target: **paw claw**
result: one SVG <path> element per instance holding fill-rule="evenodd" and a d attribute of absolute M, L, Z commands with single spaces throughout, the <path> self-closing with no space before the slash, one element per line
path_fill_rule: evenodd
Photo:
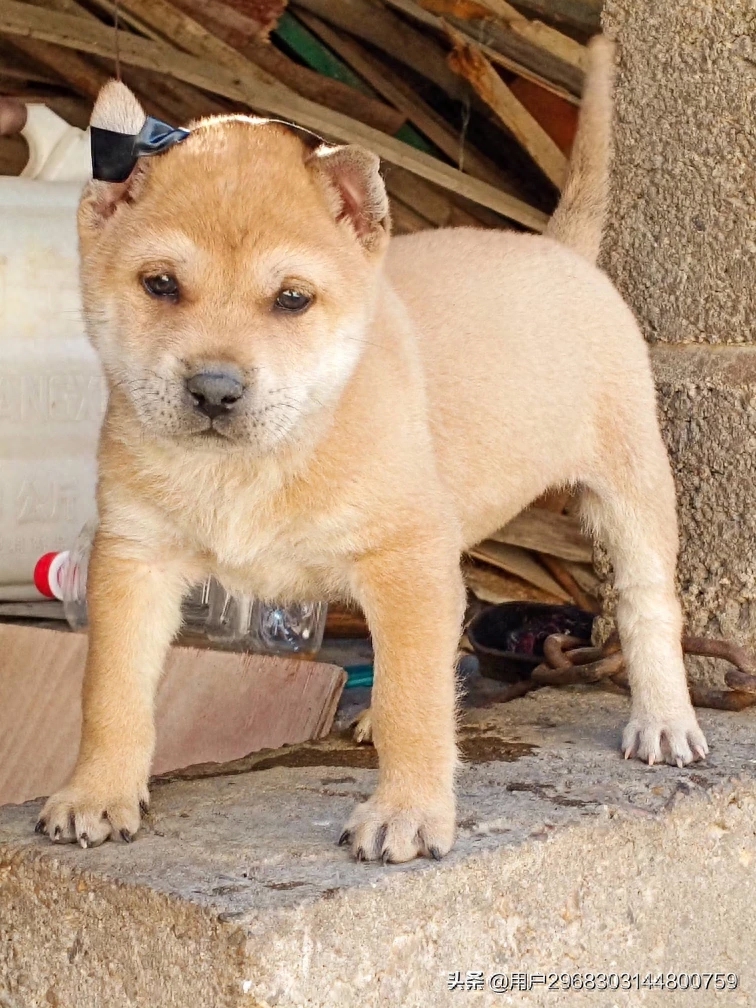
<path fill-rule="evenodd" d="M 147 800 L 139 794 L 146 795 L 146 788 L 136 788 L 130 793 L 113 788 L 110 792 L 104 788 L 101 779 L 94 782 L 74 778 L 71 784 L 49 798 L 43 809 L 36 827 L 37 832 L 46 833 L 54 843 L 76 843 L 83 849 L 92 849 L 112 837 L 131 842 L 140 825 L 140 804 Z"/>
<path fill-rule="evenodd" d="M 345 829 L 340 836 L 338 840 L 338 846 L 344 846 L 349 842 L 351 835 L 350 831 L 347 829 Z"/>
<path fill-rule="evenodd" d="M 632 717 L 624 732 L 622 742 L 622 750 L 626 759 L 635 755 L 650 766 L 663 762 L 681 767 L 702 758 L 701 753 L 706 753 L 707 749 L 706 741 L 697 723 L 692 708 L 682 708 L 678 714 L 657 718 L 645 714 Z"/>
<path fill-rule="evenodd" d="M 423 854 L 438 860 L 450 850 L 453 843 L 455 825 L 453 793 L 440 794 L 435 803 L 426 808 L 413 806 L 405 800 L 393 802 L 389 796 L 378 793 L 355 809 L 342 835 L 343 843 L 349 842 L 356 860 L 377 860 L 385 863 L 403 863 Z"/>
<path fill-rule="evenodd" d="M 383 852 L 385 847 L 385 843 L 388 831 L 388 826 L 385 822 L 377 832 L 375 840 L 374 851 L 374 858 L 381 858 Z"/>

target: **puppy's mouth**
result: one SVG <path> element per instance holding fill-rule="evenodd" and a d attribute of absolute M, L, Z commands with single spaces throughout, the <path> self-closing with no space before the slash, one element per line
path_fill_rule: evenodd
<path fill-rule="evenodd" d="M 229 441 L 229 436 L 214 426 L 212 420 L 207 427 L 199 431 L 193 433 L 192 437 L 197 440 L 209 442 L 225 442 Z"/>
<path fill-rule="evenodd" d="M 225 434 L 211 423 L 210 425 L 203 430 L 197 430 L 194 437 L 206 437 L 212 440 L 228 440 L 228 434 Z"/>

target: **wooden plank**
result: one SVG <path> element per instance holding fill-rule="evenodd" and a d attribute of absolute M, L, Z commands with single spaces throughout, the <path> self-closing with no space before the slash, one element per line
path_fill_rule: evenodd
<path fill-rule="evenodd" d="M 300 11 L 299 18 L 386 100 L 406 115 L 410 122 L 455 163 L 461 169 L 474 176 L 506 189 L 507 181 L 502 172 L 491 162 L 471 147 L 462 143 L 460 138 L 436 112 L 409 89 L 398 86 L 396 77 L 390 77 L 375 59 L 353 40 L 337 32 L 324 22 L 305 11 Z"/>
<path fill-rule="evenodd" d="M 367 0 L 297 0 L 297 7 L 302 8 L 399 60 L 456 98 L 464 98 L 460 84 L 447 65 L 441 48 L 435 40 L 420 32 L 385 8 Z"/>
<path fill-rule="evenodd" d="M 518 515 L 503 528 L 489 537 L 498 542 L 519 546 L 575 562 L 592 563 L 593 550 L 591 541 L 583 534 L 578 520 L 572 516 L 555 513 L 541 508 L 529 508 Z"/>
<path fill-rule="evenodd" d="M 467 36 L 468 41 L 476 43 L 487 58 L 498 65 L 578 105 L 582 88 L 577 84 L 571 87 L 558 83 L 542 73 L 532 69 L 525 63 L 488 43 L 488 37 L 485 31 L 474 33 L 466 31 L 467 25 L 460 19 L 454 19 L 455 27 Z M 432 29 L 440 35 L 444 35 L 447 22 L 443 19 L 419 6 L 414 0 L 384 0 L 388 5 L 406 14 L 414 20 Z M 571 76 L 574 76 L 574 68 L 570 68 Z"/>
<path fill-rule="evenodd" d="M 0 75 L 4 82 L 11 81 L 15 83 L 11 86 L 17 86 L 17 82 L 28 85 L 39 85 L 59 87 L 61 82 L 57 77 L 47 75 L 35 65 L 22 63 L 22 58 L 19 50 L 17 58 L 15 50 L 11 56 L 7 51 L 0 52 Z M 13 66 L 8 62 L 9 58 L 13 58 Z"/>
<path fill-rule="evenodd" d="M 406 123 L 406 117 L 397 109 L 380 100 L 372 89 L 299 20 L 287 11 L 280 19 L 275 32 L 276 39 L 283 42 L 304 65 L 295 62 L 273 45 L 265 43 L 251 44 L 242 51 L 263 66 L 272 61 L 276 64 L 273 76 L 287 84 L 291 77 L 299 76 L 304 87 L 294 87 L 297 92 L 347 114 L 392 135 L 397 135 Z M 367 110 L 369 117 L 366 117 L 363 110 Z M 372 111 L 375 107 L 380 116 Z"/>
<path fill-rule="evenodd" d="M 518 100 L 477 46 L 467 41 L 463 35 L 448 25 L 447 30 L 454 47 L 449 59 L 450 66 L 469 82 L 483 101 L 488 105 L 554 185 L 561 190 L 567 177 L 568 161 L 556 144 L 536 120 Z"/>
<path fill-rule="evenodd" d="M 370 635 L 369 629 L 364 616 L 360 609 L 354 607 L 333 603 L 328 606 L 327 616 L 325 628 L 325 637 L 329 639 L 333 638 L 340 639 L 367 639 Z"/>
<path fill-rule="evenodd" d="M 228 110 L 224 103 L 211 98 L 192 86 L 163 77 L 156 81 L 157 74 L 143 69 L 137 77 L 126 68 L 122 74 L 124 82 L 135 92 L 149 114 L 176 122 L 184 122 L 201 115 L 217 114 Z M 91 11 L 76 0 L 35 0 L 35 5 L 60 13 L 74 15 L 101 23 Z M 151 38 L 160 40 L 161 36 L 119 6 L 118 13 L 120 25 L 126 24 Z M 115 14 L 115 4 L 110 0 L 93 0 L 94 4 L 113 18 Z M 103 79 L 108 80 L 113 76 L 106 72 Z M 88 97 L 96 98 L 97 90 Z"/>
<path fill-rule="evenodd" d="M 356 93 L 354 89 L 337 80 L 330 79 L 290 59 L 272 44 L 260 38 L 260 23 L 218 0 L 180 0 L 173 4 L 222 41 L 236 50 L 246 59 L 266 72 L 272 78 L 311 100 L 353 117 L 383 132 L 393 135 L 400 129 L 405 120 L 403 115 L 391 107 L 367 94 Z M 112 0 L 95 0 L 100 3 L 112 4 Z"/>
<path fill-rule="evenodd" d="M 434 225 L 418 214 L 414 208 L 408 206 L 394 196 L 390 196 L 389 202 L 392 231 L 394 235 L 410 234 L 425 230 L 432 229 Z"/>
<path fill-rule="evenodd" d="M 581 71 L 585 70 L 586 48 L 569 36 L 538 20 L 530 20 L 505 0 L 480 0 L 475 6 L 483 6 L 490 14 L 483 13 L 483 17 L 493 14 L 502 24 L 518 35 Z M 440 0 L 420 0 L 423 5 L 432 7 Z M 445 0 L 454 4 L 457 9 L 463 5 L 457 0 Z M 460 12 L 459 17 L 466 20 L 466 14 Z"/>
<path fill-rule="evenodd" d="M 237 50 L 242 50 L 252 42 L 259 39 L 261 34 L 261 25 L 257 20 L 219 0 L 174 0 L 175 5 Z"/>
<path fill-rule="evenodd" d="M 586 564 L 582 564 L 564 560 L 563 564 L 583 590 L 595 598 L 599 598 L 599 589 L 601 583 L 592 565 Z"/>
<path fill-rule="evenodd" d="M 474 227 L 489 226 L 456 204 L 446 193 L 410 172 L 392 165 L 386 165 L 383 170 L 384 180 L 387 190 L 392 197 L 415 211 L 425 222 L 425 228 L 429 223 L 436 227 Z M 499 221 L 495 226 L 501 226 Z"/>
<path fill-rule="evenodd" d="M 520 78 L 514 78 L 509 85 L 511 91 L 524 107 L 548 134 L 565 156 L 569 159 L 577 130 L 578 118 L 578 108 L 562 98 L 535 85 L 530 81 Z"/>
<path fill-rule="evenodd" d="M 515 6 L 528 13 L 537 15 L 547 21 L 566 26 L 584 34 L 591 35 L 601 30 L 600 16 L 604 0 L 514 0 Z"/>
<path fill-rule="evenodd" d="M 541 601 L 556 604 L 562 604 L 562 597 L 555 596 L 523 581 L 517 577 L 491 567 L 486 564 L 480 564 L 470 559 L 462 561 L 462 571 L 466 585 L 480 601 L 492 604 L 514 601 Z"/>
<path fill-rule="evenodd" d="M 486 540 L 467 551 L 469 555 L 515 575 L 565 601 L 569 601 L 573 596 L 562 587 L 533 557 L 531 553 L 524 549 L 491 540 Z"/>
<path fill-rule="evenodd" d="M 343 670 L 333 665 L 253 655 L 174 647 L 169 654 L 157 701 L 157 747 L 152 769 L 157 774 L 199 763 L 231 761 L 263 748 L 273 748 L 324 736 L 330 728 L 345 678 Z M 75 762 L 81 725 L 80 699 L 87 644 L 86 635 L 0 623 L 0 648 L 3 654 L 3 673 L 0 679 L 0 803 L 25 801 L 51 792 L 65 783 Z"/>
<path fill-rule="evenodd" d="M 243 51 L 247 57 L 296 92 L 312 101 L 323 104 L 334 111 L 347 115 L 373 128 L 389 135 L 395 135 L 406 121 L 406 116 L 400 111 L 339 81 L 325 76 L 307 67 L 295 62 L 270 43 L 251 43 Z"/>
<path fill-rule="evenodd" d="M 384 172 L 384 181 L 390 195 L 412 209 L 428 222 L 437 227 L 445 227 L 449 225 L 454 207 L 445 192 L 435 189 L 422 179 L 405 170 L 388 165 Z"/>
<path fill-rule="evenodd" d="M 166 0 L 120 0 L 120 6 L 162 34 L 178 48 L 198 58 L 215 63 L 231 71 L 242 81 L 274 83 L 275 78 L 242 56 L 232 47 L 206 30 L 202 25 Z"/>
<path fill-rule="evenodd" d="M 493 605 L 519 600 L 517 592 L 512 590 L 512 583 L 492 570 L 463 562 L 462 569 L 466 586 L 481 601 Z"/>
<path fill-rule="evenodd" d="M 579 584 L 566 567 L 564 561 L 544 553 L 536 553 L 537 557 L 560 585 L 579 607 L 589 612 L 596 613 L 600 612 L 600 607 L 596 599 L 584 592 Z"/>
<path fill-rule="evenodd" d="M 139 34 L 154 41 L 165 41 L 164 37 L 148 24 L 132 14 L 120 4 L 120 0 L 116 3 L 112 0 L 90 0 L 91 4 L 109 15 L 114 22 L 117 15 L 119 30 L 123 30 L 123 25 L 135 30 Z M 72 9 L 66 9 L 64 5 L 72 6 L 68 0 L 57 0 L 62 4 L 57 9 L 64 13 L 83 13 Z M 76 2 L 75 7 L 81 7 Z"/>
<path fill-rule="evenodd" d="M 406 168 L 446 189 L 460 194 L 536 231 L 542 231 L 548 220 L 547 215 L 477 179 L 472 178 L 433 158 L 350 118 L 324 108 L 279 85 L 242 81 L 224 67 L 217 67 L 165 45 L 123 34 L 119 44 L 121 61 L 125 64 L 153 69 L 158 67 L 167 75 L 244 103 L 257 110 L 291 119 L 321 134 L 342 142 L 363 144 L 385 160 Z M 0 34 L 37 38 L 70 48 L 112 58 L 113 54 L 113 29 L 80 18 L 45 11 L 15 0 L 4 0 L 0 10 Z"/>
<path fill-rule="evenodd" d="M 14 44 L 22 52 L 59 76 L 74 92 L 94 100 L 102 87 L 112 76 L 75 52 L 32 38 L 16 38 Z"/>
<path fill-rule="evenodd" d="M 552 39 L 549 48 L 544 47 L 543 38 L 536 44 L 530 36 L 534 33 L 532 29 L 525 29 L 528 34 L 524 35 L 512 25 L 491 16 L 484 6 L 465 0 L 418 0 L 419 6 L 442 18 L 448 24 L 463 32 L 475 42 L 484 43 L 505 56 L 515 60 L 541 76 L 577 94 L 581 92 L 584 74 L 581 64 L 577 66 L 551 51 L 555 47 Z M 408 5 L 416 0 L 402 0 Z M 547 33 L 554 30 L 544 27 Z"/>

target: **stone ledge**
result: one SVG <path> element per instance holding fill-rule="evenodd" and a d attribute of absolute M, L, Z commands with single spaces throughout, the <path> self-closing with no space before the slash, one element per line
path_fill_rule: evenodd
<path fill-rule="evenodd" d="M 624 762 L 615 749 L 628 704 L 624 697 L 581 687 L 540 691 L 517 701 L 467 713 L 461 732 L 469 761 L 460 774 L 460 836 L 454 852 L 439 865 L 424 862 L 388 867 L 353 863 L 334 841 L 351 805 L 373 788 L 372 754 L 338 738 L 270 754 L 256 771 L 157 784 L 147 829 L 132 846 L 109 844 L 95 851 L 53 846 L 31 834 L 37 803 L 0 809 L 0 1003 L 5 1008 L 39 1008 L 76 1004 L 92 1008 L 242 1008 L 265 1005 L 286 1008 L 511 1004 L 535 1006 L 565 1003 L 544 990 L 514 995 L 446 990 L 447 973 L 453 970 L 495 972 L 733 972 L 741 975 L 740 989 L 721 998 L 722 1007 L 756 1004 L 756 940 L 753 929 L 756 787 L 756 713 L 700 712 L 714 751 L 705 765 L 682 770 Z M 702 1005 L 700 992 L 616 992 L 609 1002 L 589 992 L 572 992 L 569 1005 Z"/>

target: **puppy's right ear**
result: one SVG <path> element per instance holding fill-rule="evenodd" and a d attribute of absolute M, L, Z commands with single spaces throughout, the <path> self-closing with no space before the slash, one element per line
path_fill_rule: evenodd
<path fill-rule="evenodd" d="M 138 134 L 146 121 L 146 113 L 130 89 L 120 81 L 111 80 L 99 92 L 90 120 L 90 126 L 132 136 Z M 81 228 L 96 229 L 114 213 L 120 203 L 134 198 L 143 180 L 145 166 L 139 161 L 125 182 L 114 182 L 92 179 L 84 189 L 79 208 L 79 223 Z"/>

